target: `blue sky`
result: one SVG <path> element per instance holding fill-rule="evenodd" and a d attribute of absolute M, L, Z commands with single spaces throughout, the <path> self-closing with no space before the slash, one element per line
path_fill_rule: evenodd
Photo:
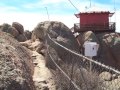
<path fill-rule="evenodd" d="M 119 31 L 120 32 L 118 29 L 120 27 L 119 23 L 120 19 L 119 15 L 120 13 L 120 0 L 91 0 L 91 8 L 90 7 L 90 0 L 71 0 L 71 1 L 78 9 L 78 11 L 73 7 L 69 1 L 70 0 L 0 0 L 0 24 L 4 23 L 8 23 L 10 24 L 15 21 L 20 22 L 25 28 L 26 29 L 33 30 L 33 29 L 39 22 L 48 20 L 46 9 L 45 7 L 47 7 L 49 14 L 50 20 L 56 21 L 60 21 L 64 23 L 69 27 L 72 27 L 74 23 L 78 23 L 80 21 L 74 15 L 75 13 L 79 13 L 80 10 L 81 11 L 88 11 L 93 8 L 94 7 L 100 10 L 104 10 L 108 11 L 108 10 L 112 12 L 115 10 L 114 7 L 115 7 L 116 9 L 116 13 L 111 20 L 117 22 L 117 31 Z M 114 6 L 114 2 L 115 2 L 115 6 Z"/>

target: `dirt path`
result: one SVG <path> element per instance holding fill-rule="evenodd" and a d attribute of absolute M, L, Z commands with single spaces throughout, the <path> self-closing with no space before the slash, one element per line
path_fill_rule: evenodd
<path fill-rule="evenodd" d="M 40 54 L 34 51 L 33 50 L 33 55 L 32 56 L 34 59 L 34 63 L 35 65 L 33 79 L 34 81 L 36 86 L 36 90 L 57 90 L 55 88 L 55 84 L 51 73 L 49 69 L 45 66 L 45 61 L 44 57 Z"/>

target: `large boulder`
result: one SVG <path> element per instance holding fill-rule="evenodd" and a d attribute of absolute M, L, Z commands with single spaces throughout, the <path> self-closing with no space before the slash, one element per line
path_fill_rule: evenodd
<path fill-rule="evenodd" d="M 69 28 L 62 23 L 61 22 L 53 21 L 48 22 L 50 21 L 48 21 L 44 21 L 46 22 L 42 22 L 38 24 L 35 28 L 32 33 L 32 40 L 35 41 L 36 39 L 45 40 L 47 34 L 49 33 L 49 35 L 53 38 L 59 41 L 58 38 L 61 37 L 65 39 L 67 42 L 64 42 L 64 43 L 68 44 L 69 48 L 73 47 L 71 48 L 74 49 L 72 48 L 76 49 L 78 52 L 78 43 L 77 43 L 75 38 Z M 69 40 L 69 43 L 66 43 L 68 42 Z"/>
<path fill-rule="evenodd" d="M 20 33 L 18 34 L 23 34 L 24 33 L 24 29 L 23 25 L 17 22 L 13 22 L 12 25 L 12 27 L 16 28 L 16 30 Z"/>
<path fill-rule="evenodd" d="M 0 72 L 1 70 L 0 75 L 0 90 L 35 90 L 34 82 L 33 81 L 32 76 L 34 72 L 34 66 L 32 62 L 32 59 L 31 54 L 28 50 L 28 49 L 25 48 L 20 45 L 18 41 L 13 38 L 9 35 L 5 33 L 1 32 L 0 33 Z"/>
<path fill-rule="evenodd" d="M 47 34 L 49 34 L 49 35 L 52 39 L 53 40 L 66 47 L 77 52 L 79 52 L 79 47 L 77 42 L 70 29 L 62 23 L 61 22 L 53 21 L 47 21 L 39 23 L 35 29 L 33 31 L 32 35 L 32 39 L 34 42 L 37 38 L 38 39 L 41 41 L 45 42 L 45 40 L 47 40 L 47 44 L 51 47 L 54 48 L 58 55 L 60 59 L 64 60 L 65 61 L 70 62 L 73 58 L 74 57 L 75 59 L 75 56 L 71 55 L 72 54 L 62 48 L 58 45 L 57 45 L 52 41 L 50 39 Z"/>
<path fill-rule="evenodd" d="M 3 26 L 2 24 L 0 29 L 1 31 L 9 33 L 15 37 L 19 35 L 18 31 L 13 27 L 10 25 L 6 23 L 3 24 Z"/>
<path fill-rule="evenodd" d="M 91 31 L 86 31 L 88 32 L 83 33 L 83 40 L 86 41 L 95 42 L 99 43 L 99 41 L 95 34 Z"/>
<path fill-rule="evenodd" d="M 39 39 L 43 41 L 45 40 L 45 34 L 46 34 L 48 30 L 48 26 L 51 26 L 50 25 L 50 23 L 48 22 L 44 22 L 46 23 L 42 22 L 40 23 L 36 26 L 32 32 L 32 41 L 36 41 L 34 40 Z M 47 27 L 46 25 L 47 23 L 48 25 Z"/>

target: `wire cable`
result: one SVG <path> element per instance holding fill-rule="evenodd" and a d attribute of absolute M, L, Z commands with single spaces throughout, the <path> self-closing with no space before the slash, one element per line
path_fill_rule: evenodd
<path fill-rule="evenodd" d="M 73 4 L 71 0 L 68 0 L 73 7 L 78 11 L 80 10 Z"/>

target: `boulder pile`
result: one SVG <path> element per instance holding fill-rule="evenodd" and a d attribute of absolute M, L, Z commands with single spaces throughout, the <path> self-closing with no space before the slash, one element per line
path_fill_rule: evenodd
<path fill-rule="evenodd" d="M 9 33 L 16 39 L 20 42 L 23 42 L 27 40 L 31 39 L 31 32 L 29 31 L 25 31 L 24 33 L 24 29 L 23 25 L 17 22 L 13 22 L 12 25 L 10 25 L 6 23 L 5 22 L 2 26 L 1 24 L 0 31 L 1 31 Z"/>

